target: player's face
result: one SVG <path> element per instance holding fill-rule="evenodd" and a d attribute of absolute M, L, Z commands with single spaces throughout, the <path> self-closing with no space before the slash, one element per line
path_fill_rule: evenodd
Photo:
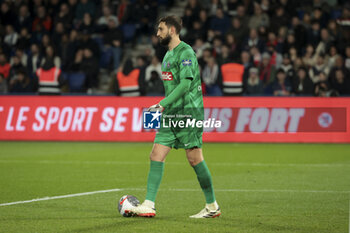
<path fill-rule="evenodd" d="M 171 41 L 170 28 L 168 28 L 164 22 L 162 22 L 158 25 L 157 36 L 160 40 L 160 44 L 167 47 L 170 42 Z"/>

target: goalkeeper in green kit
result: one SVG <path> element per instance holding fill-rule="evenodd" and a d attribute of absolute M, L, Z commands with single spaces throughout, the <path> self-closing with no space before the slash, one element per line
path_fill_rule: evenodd
<path fill-rule="evenodd" d="M 162 45 L 167 47 L 168 51 L 165 56 L 162 63 L 162 78 L 165 89 L 166 97 L 157 104 L 150 107 L 149 111 L 161 111 L 163 120 L 167 116 L 183 116 L 188 117 L 192 119 L 203 120 L 204 116 L 200 74 L 198 64 L 195 53 L 189 45 L 179 39 L 179 35 L 181 28 L 181 20 L 175 16 L 167 16 L 160 19 L 158 23 L 157 35 Z M 133 215 L 147 217 L 153 217 L 156 215 L 155 204 L 156 195 L 163 175 L 164 166 L 164 162 L 167 155 L 172 148 L 181 148 L 185 149 L 187 158 L 196 173 L 200 186 L 204 193 L 206 201 L 206 205 L 204 209 L 195 215 L 189 216 L 192 218 L 213 218 L 221 215 L 221 211 L 216 201 L 210 172 L 203 158 L 202 149 L 202 138 L 203 128 L 199 127 L 190 127 L 186 128 L 172 127 L 161 127 L 157 133 L 154 141 L 154 145 L 150 155 L 150 168 L 148 176 L 147 191 L 145 201 L 140 205 L 129 210 Z M 175 117 L 175 121 L 180 119 Z"/>

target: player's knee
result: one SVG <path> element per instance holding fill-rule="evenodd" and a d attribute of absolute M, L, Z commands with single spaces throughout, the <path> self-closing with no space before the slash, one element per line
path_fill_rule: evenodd
<path fill-rule="evenodd" d="M 164 162 L 164 161 L 163 157 L 159 154 L 153 151 L 150 153 L 150 160 L 155 161 Z"/>
<path fill-rule="evenodd" d="M 193 167 L 196 165 L 195 161 L 189 160 L 190 165 Z"/>
<path fill-rule="evenodd" d="M 189 163 L 192 167 L 198 164 L 200 161 L 199 162 L 197 158 L 188 158 L 188 161 Z"/>
<path fill-rule="evenodd" d="M 154 152 L 153 151 L 151 152 L 149 158 L 150 156 L 150 160 L 154 160 L 155 158 L 156 157 Z"/>

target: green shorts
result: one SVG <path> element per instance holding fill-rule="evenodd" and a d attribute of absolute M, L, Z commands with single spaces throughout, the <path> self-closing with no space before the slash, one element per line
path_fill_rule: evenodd
<path fill-rule="evenodd" d="M 203 131 L 201 130 L 195 129 L 191 129 L 175 130 L 171 128 L 161 128 L 156 134 L 154 142 L 155 143 L 167 146 L 173 148 L 177 149 L 180 148 L 186 149 L 190 149 L 195 147 L 200 148 L 202 147 L 202 137 Z"/>

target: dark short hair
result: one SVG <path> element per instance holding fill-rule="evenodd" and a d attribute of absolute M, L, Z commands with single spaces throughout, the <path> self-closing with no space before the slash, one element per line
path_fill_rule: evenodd
<path fill-rule="evenodd" d="M 164 22 L 167 26 L 168 27 L 174 26 L 177 34 L 179 34 L 182 28 L 182 20 L 178 17 L 174 15 L 169 15 L 171 16 L 166 16 L 161 18 L 158 20 L 158 24 L 162 22 Z"/>

